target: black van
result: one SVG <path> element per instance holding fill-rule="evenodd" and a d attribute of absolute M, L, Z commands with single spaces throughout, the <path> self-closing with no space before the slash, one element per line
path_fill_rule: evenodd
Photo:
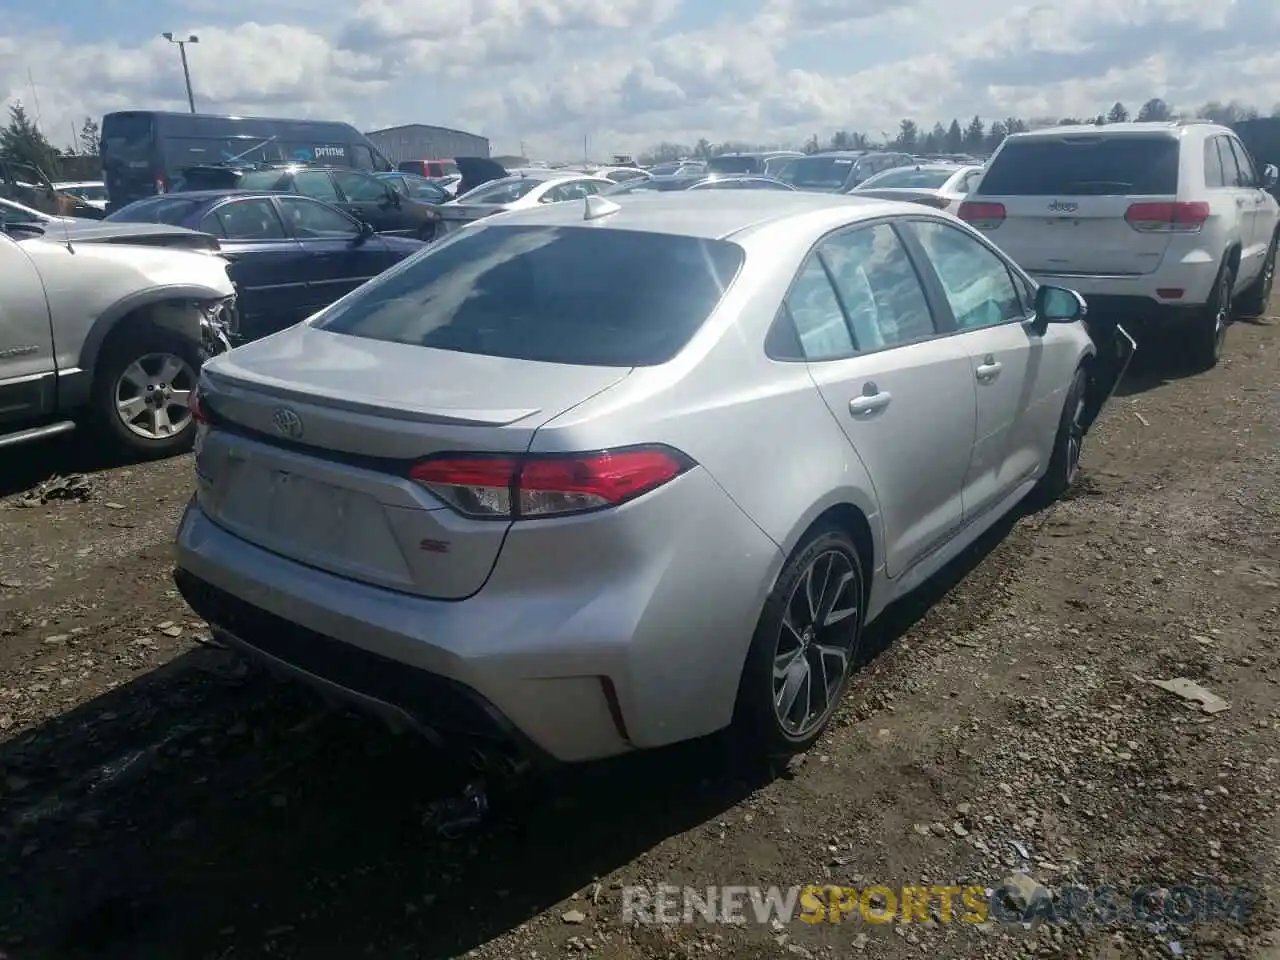
<path fill-rule="evenodd" d="M 110 212 L 143 197 L 168 192 L 187 168 L 302 162 L 342 166 L 371 171 L 392 171 L 392 166 L 363 134 L 350 124 L 337 122 L 243 117 L 154 111 L 122 111 L 104 115 L 101 130 L 101 158 Z"/>

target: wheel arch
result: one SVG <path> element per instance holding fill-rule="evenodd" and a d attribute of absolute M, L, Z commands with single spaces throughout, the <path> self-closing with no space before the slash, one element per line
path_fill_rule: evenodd
<path fill-rule="evenodd" d="M 162 304 L 195 301 L 215 301 L 225 299 L 226 292 L 200 285 L 164 285 L 136 292 L 121 298 L 99 314 L 86 336 L 80 352 L 80 370 L 95 371 L 105 344 L 119 331 L 125 329 L 124 324 L 128 319 Z M 198 327 L 191 334 L 198 343 L 199 333 Z"/>
<path fill-rule="evenodd" d="M 813 531 L 825 526 L 832 526 L 848 534 L 856 547 L 863 570 L 863 604 L 869 603 L 874 576 L 884 554 L 882 543 L 882 525 L 873 500 L 865 496 L 851 496 L 847 490 L 843 495 L 837 494 L 814 503 L 796 525 L 782 546 L 788 559 Z"/>

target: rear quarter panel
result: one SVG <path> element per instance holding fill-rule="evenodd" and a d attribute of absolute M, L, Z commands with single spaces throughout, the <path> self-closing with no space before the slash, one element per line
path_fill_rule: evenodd
<path fill-rule="evenodd" d="M 877 565 L 882 554 L 878 509 L 864 468 L 828 409 L 804 364 L 777 362 L 765 356 L 764 341 L 796 269 L 811 246 L 813 234 L 766 230 L 741 242 L 747 252 L 745 265 L 714 314 L 677 358 L 662 366 L 639 368 L 618 385 L 549 421 L 535 434 L 532 451 L 595 449 L 618 445 L 660 442 L 672 445 L 695 459 L 759 528 L 788 555 L 814 520 L 827 508 L 843 502 L 857 507 L 869 519 Z M 848 212 L 818 215 L 837 226 Z"/>

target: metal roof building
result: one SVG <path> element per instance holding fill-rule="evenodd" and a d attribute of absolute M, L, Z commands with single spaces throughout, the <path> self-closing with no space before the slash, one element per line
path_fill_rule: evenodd
<path fill-rule="evenodd" d="M 449 128 L 422 124 L 408 124 L 367 132 L 366 136 L 388 160 L 396 164 L 408 160 L 450 159 L 461 156 L 490 156 L 490 144 L 487 138 L 474 134 Z"/>

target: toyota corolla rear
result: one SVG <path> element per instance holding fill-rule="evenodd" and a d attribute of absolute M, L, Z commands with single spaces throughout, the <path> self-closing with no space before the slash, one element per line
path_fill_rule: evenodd
<path fill-rule="evenodd" d="M 340 301 L 315 319 L 224 355 L 206 366 L 198 395 L 197 493 L 180 526 L 176 579 L 185 597 L 221 636 L 277 668 L 442 741 L 482 744 L 480 752 L 584 760 L 709 733 L 727 723 L 738 671 L 723 668 L 725 644 L 741 649 L 759 614 L 760 585 L 778 560 L 777 550 L 692 457 L 645 427 L 643 408 L 601 414 L 585 447 L 556 418 L 604 396 L 639 370 L 670 362 L 712 314 L 743 263 L 743 250 L 728 242 L 579 226 L 479 225 L 402 264 Z M 628 425 L 613 444 L 599 442 L 615 422 Z"/>

